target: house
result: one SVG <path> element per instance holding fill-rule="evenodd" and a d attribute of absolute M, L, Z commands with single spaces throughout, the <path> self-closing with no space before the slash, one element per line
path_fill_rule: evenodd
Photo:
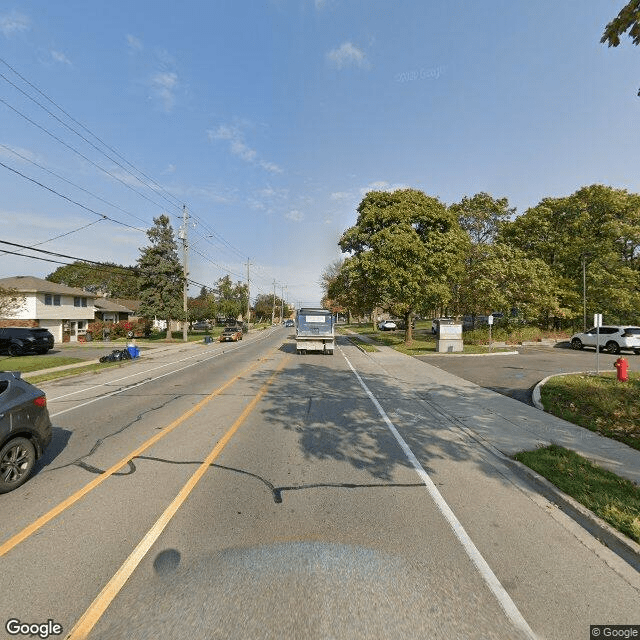
<path fill-rule="evenodd" d="M 95 311 L 95 319 L 105 322 L 117 323 L 121 321 L 129 321 L 134 311 L 122 305 L 115 302 L 112 299 L 101 297 L 96 298 L 94 303 Z"/>
<path fill-rule="evenodd" d="M 0 287 L 7 289 L 15 289 L 24 299 L 22 306 L 13 314 L 0 318 L 0 326 L 23 326 L 32 327 L 37 326 L 46 328 L 53 334 L 55 342 L 74 341 L 86 333 L 88 324 L 95 319 L 94 303 L 97 296 L 81 289 L 69 287 L 32 276 L 15 276 L 0 279 Z"/>

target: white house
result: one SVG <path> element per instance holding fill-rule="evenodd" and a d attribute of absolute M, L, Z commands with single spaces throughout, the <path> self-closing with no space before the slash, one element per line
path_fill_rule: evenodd
<path fill-rule="evenodd" d="M 69 287 L 32 276 L 16 276 L 0 279 L 0 287 L 7 289 L 15 289 L 24 299 L 22 306 L 14 313 L 0 318 L 0 326 L 36 326 L 47 328 L 53 335 L 56 342 L 63 342 L 65 333 L 69 336 L 69 341 L 77 341 L 78 337 L 85 334 L 89 323 L 94 321 L 95 315 L 94 302 L 97 296 L 80 289 Z"/>

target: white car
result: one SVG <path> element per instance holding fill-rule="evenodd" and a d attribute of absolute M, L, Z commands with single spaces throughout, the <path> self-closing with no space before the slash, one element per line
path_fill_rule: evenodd
<path fill-rule="evenodd" d="M 586 332 L 574 334 L 570 340 L 571 348 L 578 350 L 582 349 L 587 346 L 596 348 L 596 341 L 602 351 L 603 347 L 610 354 L 617 354 L 622 350 L 633 350 L 635 354 L 640 354 L 640 327 L 624 325 L 625 326 L 603 326 L 599 328 L 599 337 L 595 327 L 590 329 Z"/>
<path fill-rule="evenodd" d="M 378 324 L 378 329 L 382 331 L 392 330 L 396 330 L 397 326 L 395 322 L 388 320 L 384 321 L 383 321 Z"/>

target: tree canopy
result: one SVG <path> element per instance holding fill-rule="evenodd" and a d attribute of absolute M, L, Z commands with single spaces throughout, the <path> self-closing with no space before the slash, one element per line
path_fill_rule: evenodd
<path fill-rule="evenodd" d="M 413 188 L 390 192 L 373 191 L 366 194 L 358 208 L 358 218 L 356 224 L 344 233 L 339 243 L 342 250 L 350 255 L 341 269 L 348 280 L 351 292 L 357 291 L 358 303 L 368 302 L 381 307 L 395 315 L 404 316 L 406 323 L 406 342 L 411 341 L 411 315 L 418 310 L 437 305 L 447 304 L 451 297 L 451 281 L 459 275 L 460 257 L 465 248 L 465 237 L 455 217 L 439 200 Z"/>
<path fill-rule="evenodd" d="M 71 287 L 80 288 L 95 293 L 102 293 L 114 298 L 124 298 L 137 299 L 139 295 L 138 266 L 126 266 L 108 262 L 98 264 L 81 261 L 76 261 L 71 264 L 59 267 L 54 271 L 46 276 L 46 280 Z"/>

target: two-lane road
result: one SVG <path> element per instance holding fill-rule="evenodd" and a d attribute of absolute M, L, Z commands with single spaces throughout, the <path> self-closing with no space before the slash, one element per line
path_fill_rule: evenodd
<path fill-rule="evenodd" d="M 226 348 L 184 350 L 152 363 L 47 386 L 58 442 L 42 470 L 22 488 L 2 498 L 3 615 L 27 623 L 58 623 L 71 638 L 521 638 L 587 638 L 589 625 L 605 621 L 628 622 L 638 604 L 638 585 L 607 566 L 606 555 L 592 553 L 566 519 L 528 491 L 495 457 L 457 429 L 449 419 L 428 402 L 428 387 L 415 369 L 404 371 L 402 380 L 387 374 L 375 356 L 367 356 L 341 338 L 335 356 L 297 355 L 288 330 L 278 328 Z"/>

